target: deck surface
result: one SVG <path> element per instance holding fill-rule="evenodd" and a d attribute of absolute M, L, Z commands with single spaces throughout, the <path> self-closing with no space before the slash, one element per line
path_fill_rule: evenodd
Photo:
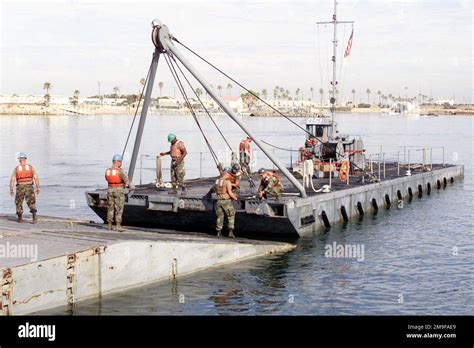
<path fill-rule="evenodd" d="M 14 215 L 0 215 L 0 243 L 4 248 L 22 245 L 37 245 L 38 257 L 37 261 L 44 260 L 70 253 L 74 253 L 98 246 L 103 246 L 126 241 L 190 242 L 216 244 L 243 244 L 262 245 L 271 244 L 269 242 L 239 238 L 231 239 L 224 237 L 218 238 L 213 236 L 190 232 L 185 233 L 171 230 L 151 229 L 127 226 L 125 232 L 108 231 L 106 225 L 83 220 L 56 218 L 44 216 L 39 216 L 38 224 L 31 224 L 31 216 L 26 216 L 23 223 L 18 223 Z M 12 267 L 29 263 L 31 259 L 15 257 L 0 257 L 0 267 Z M 285 243 L 271 242 L 276 245 Z"/>
<path fill-rule="evenodd" d="M 187 190 L 186 195 L 178 191 L 178 195 L 191 198 L 200 198 L 204 196 L 214 184 L 216 177 L 211 177 L 207 178 L 186 180 Z M 337 177 L 331 179 L 331 191 L 337 191 L 349 189 L 356 187 L 367 185 L 372 183 L 366 174 L 363 184 L 361 173 L 355 172 L 349 179 L 349 186 L 346 181 L 342 181 Z M 133 190 L 129 190 L 131 194 L 160 195 L 169 195 L 170 189 L 164 188 L 158 188 L 153 184 L 145 184 L 147 185 L 136 186 Z M 385 168 L 385 177 L 383 177 L 383 164 L 381 167 L 381 182 L 397 178 L 402 177 L 406 170 L 403 166 L 400 169 L 400 177 L 398 173 L 397 163 L 386 163 Z M 281 172 L 275 171 L 280 177 L 283 188 L 283 194 L 280 200 L 284 201 L 298 195 L 299 192 Z M 256 196 L 256 188 L 252 188 L 248 179 L 244 177 L 241 182 L 240 198 Z M 314 178 L 313 183 L 316 190 L 329 183 L 329 178 Z M 260 180 L 257 173 L 252 173 L 252 179 L 254 183 L 258 188 Z M 411 169 L 412 176 L 426 172 L 419 168 Z M 315 193 L 310 186 L 306 191 L 308 196 L 313 196 L 325 193 Z M 450 165 L 433 164 L 433 170 L 450 167 Z M 373 172 L 374 176 L 378 177 L 378 167 L 374 163 Z"/>

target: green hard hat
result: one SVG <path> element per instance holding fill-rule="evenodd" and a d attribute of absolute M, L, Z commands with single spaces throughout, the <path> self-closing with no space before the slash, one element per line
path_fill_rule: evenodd
<path fill-rule="evenodd" d="M 170 142 L 172 142 L 175 138 L 176 140 L 176 135 L 172 133 L 169 133 L 167 137 L 169 143 Z"/>

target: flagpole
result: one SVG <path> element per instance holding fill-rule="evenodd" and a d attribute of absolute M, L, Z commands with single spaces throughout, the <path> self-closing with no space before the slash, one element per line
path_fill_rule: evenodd
<path fill-rule="evenodd" d="M 334 13 L 332 19 L 332 21 L 328 22 L 317 22 L 317 24 L 333 24 L 334 28 L 333 35 L 333 53 L 332 57 L 333 67 L 333 75 L 331 83 L 332 87 L 332 96 L 330 99 L 331 108 L 330 106 L 331 116 L 331 128 L 334 129 L 334 116 L 336 109 L 336 90 L 337 90 L 336 86 L 338 83 L 336 77 L 336 71 L 337 63 L 336 65 L 337 45 L 337 25 L 345 23 L 355 23 L 352 21 L 337 21 L 337 0 L 334 0 Z"/>

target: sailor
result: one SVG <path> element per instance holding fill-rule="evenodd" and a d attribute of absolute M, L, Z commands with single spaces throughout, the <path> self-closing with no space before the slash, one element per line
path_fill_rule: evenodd
<path fill-rule="evenodd" d="M 108 182 L 107 197 L 107 215 L 108 229 L 112 231 L 112 225 L 114 218 L 114 214 L 115 212 L 116 231 L 121 232 L 125 230 L 121 226 L 125 200 L 125 194 L 124 189 L 128 186 L 129 182 L 127 174 L 121 169 L 123 159 L 121 155 L 117 154 L 113 156 L 112 163 L 112 167 L 108 168 L 105 173 L 105 178 Z"/>
<path fill-rule="evenodd" d="M 217 195 L 216 212 L 216 228 L 217 236 L 220 238 L 224 223 L 224 217 L 227 216 L 228 222 L 229 237 L 234 238 L 235 236 L 233 232 L 235 225 L 235 210 L 232 203 L 232 200 L 238 200 L 237 196 L 232 192 L 232 185 L 230 181 L 226 177 L 227 172 L 224 170 L 216 181 L 214 186 L 211 190 L 215 191 Z"/>
<path fill-rule="evenodd" d="M 239 146 L 239 150 L 240 164 L 242 169 L 249 175 L 251 174 L 251 170 L 249 164 L 250 164 L 251 156 L 251 151 L 250 144 L 253 140 L 248 136 L 240 142 Z"/>
<path fill-rule="evenodd" d="M 231 183 L 233 193 L 237 195 L 240 193 L 240 182 L 243 175 L 243 173 L 240 168 L 240 164 L 236 163 L 232 165 L 232 168 L 228 167 L 224 168 L 225 176 Z"/>
<path fill-rule="evenodd" d="M 40 194 L 40 188 L 39 179 L 33 166 L 26 164 L 27 155 L 22 152 L 18 156 L 19 164 L 12 172 L 10 183 L 10 193 L 13 197 L 14 193 L 15 180 L 16 182 L 16 194 L 15 196 L 16 212 L 19 224 L 23 222 L 22 216 L 23 214 L 23 202 L 25 199 L 33 218 L 33 223 L 37 223 L 37 213 L 35 191 L 33 186 L 35 183 L 36 189 L 36 194 Z"/>
<path fill-rule="evenodd" d="M 170 168 L 171 172 L 171 179 L 173 187 L 170 194 L 176 194 L 179 186 L 181 186 L 183 195 L 186 191 L 186 187 L 184 181 L 185 172 L 184 159 L 187 155 L 187 151 L 183 141 L 177 139 L 176 134 L 170 133 L 167 138 L 170 145 L 170 151 L 160 153 L 160 156 L 170 155 L 172 160 Z"/>
<path fill-rule="evenodd" d="M 262 167 L 258 172 L 261 180 L 260 185 L 258 190 L 258 194 L 259 198 L 267 198 L 267 195 L 274 196 L 277 200 L 280 196 L 282 191 L 282 186 L 280 181 L 279 176 L 272 172 L 267 171 Z"/>

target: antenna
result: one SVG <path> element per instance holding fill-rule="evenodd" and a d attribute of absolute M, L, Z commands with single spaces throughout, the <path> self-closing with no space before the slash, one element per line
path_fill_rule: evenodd
<path fill-rule="evenodd" d="M 331 125 L 334 129 L 334 114 L 336 109 L 335 104 L 336 106 L 336 87 L 337 83 L 336 74 L 336 63 L 337 45 L 338 41 L 337 38 L 337 25 L 340 24 L 351 23 L 352 25 L 355 21 L 337 21 L 337 4 L 338 4 L 337 0 L 334 0 L 334 13 L 331 21 L 327 22 L 317 22 L 316 25 L 323 24 L 333 24 L 334 28 L 333 37 L 333 54 L 332 58 L 333 66 L 333 77 L 331 82 L 332 88 L 332 97 L 330 98 L 331 108 L 330 107 L 331 115 Z"/>

